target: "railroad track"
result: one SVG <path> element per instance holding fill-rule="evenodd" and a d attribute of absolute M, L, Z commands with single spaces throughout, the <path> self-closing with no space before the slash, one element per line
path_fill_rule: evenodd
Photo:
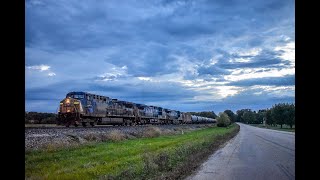
<path fill-rule="evenodd" d="M 140 127 L 157 126 L 155 127 L 164 126 L 187 126 L 191 124 L 172 124 L 160 125 L 146 124 L 144 125 L 140 125 L 124 126 L 114 125 L 116 126 L 110 125 L 96 125 L 92 127 L 90 126 L 85 127 L 81 126 L 75 127 L 55 126 L 45 126 L 47 125 L 41 126 L 42 125 L 36 126 L 25 126 L 25 129 L 58 129 L 78 129 L 85 128 L 83 129 L 98 128 L 106 128 L 123 127 Z M 205 125 L 207 124 L 193 124 L 196 125 Z M 207 125 L 210 125 L 209 122 Z M 211 124 L 212 126 L 212 123 Z"/>

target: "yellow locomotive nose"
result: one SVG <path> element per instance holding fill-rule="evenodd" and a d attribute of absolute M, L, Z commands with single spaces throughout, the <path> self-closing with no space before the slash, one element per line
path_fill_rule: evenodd
<path fill-rule="evenodd" d="M 82 106 L 80 101 L 76 99 L 71 98 L 67 97 L 69 98 L 66 98 L 60 102 L 60 107 L 59 112 L 62 113 L 77 113 L 75 112 L 79 113 L 83 112 Z"/>

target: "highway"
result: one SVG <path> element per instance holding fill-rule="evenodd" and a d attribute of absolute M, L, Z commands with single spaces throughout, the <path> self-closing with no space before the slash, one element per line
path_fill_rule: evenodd
<path fill-rule="evenodd" d="M 201 167 L 192 175 L 186 178 L 186 180 L 263 180 L 290 180 L 295 179 L 295 133 L 259 128 L 239 123 L 240 127 L 240 132 L 235 137 L 225 144 L 225 146 L 210 156 L 207 161 L 203 163 Z"/>

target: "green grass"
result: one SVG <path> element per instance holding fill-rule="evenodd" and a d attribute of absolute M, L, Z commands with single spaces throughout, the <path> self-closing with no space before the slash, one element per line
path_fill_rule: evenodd
<path fill-rule="evenodd" d="M 262 124 L 248 124 L 256 127 L 257 127 L 269 129 L 279 130 L 284 131 L 291 132 L 295 132 L 295 128 L 294 124 L 292 129 L 291 130 L 290 126 L 286 125 L 284 125 L 283 124 L 282 129 L 280 125 L 274 126 L 266 125 L 266 127 Z"/>
<path fill-rule="evenodd" d="M 152 138 L 144 138 L 120 141 L 121 142 L 104 142 L 88 145 L 51 151 L 33 151 L 25 153 L 25 175 L 27 179 L 98 179 L 100 178 L 105 179 L 109 178 L 124 179 L 147 179 L 159 175 L 156 173 L 170 171 L 187 159 L 186 157 L 202 149 L 210 146 L 215 139 L 223 135 L 230 134 L 239 126 L 234 124 L 227 128 L 212 127 L 179 135 L 163 136 Z"/>

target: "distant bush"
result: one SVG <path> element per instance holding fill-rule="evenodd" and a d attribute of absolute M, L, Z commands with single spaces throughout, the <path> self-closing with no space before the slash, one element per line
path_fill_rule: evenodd
<path fill-rule="evenodd" d="M 56 122 L 56 120 L 57 114 L 53 113 L 47 113 L 31 112 L 25 112 L 25 124 L 33 123 L 34 124 L 55 124 Z"/>
<path fill-rule="evenodd" d="M 112 130 L 111 132 L 98 134 L 94 133 L 89 133 L 84 135 L 83 138 L 87 141 L 103 142 L 110 141 L 119 141 L 127 139 L 127 136 L 125 134 L 118 130 Z"/>
<path fill-rule="evenodd" d="M 40 121 L 38 120 L 28 120 L 28 123 L 33 124 L 40 124 Z"/>
<path fill-rule="evenodd" d="M 217 126 L 220 127 L 228 127 L 226 126 L 230 125 L 231 122 L 229 116 L 225 113 L 220 113 L 218 118 L 217 119 Z"/>
<path fill-rule="evenodd" d="M 85 134 L 83 137 L 85 140 L 90 141 L 98 141 L 98 139 L 97 134 L 93 133 L 87 133 L 89 134 Z"/>
<path fill-rule="evenodd" d="M 46 117 L 48 118 L 44 118 L 41 122 L 43 124 L 55 124 L 56 122 L 56 118 L 54 117 Z"/>
<path fill-rule="evenodd" d="M 126 139 L 126 135 L 121 132 L 122 131 L 116 130 L 112 130 L 107 136 L 108 139 L 112 141 L 120 141 Z"/>
<path fill-rule="evenodd" d="M 218 116 L 213 112 L 215 111 L 204 111 L 202 112 L 189 112 L 190 114 L 198 116 L 206 117 L 216 119 Z"/>
<path fill-rule="evenodd" d="M 143 133 L 143 137 L 157 137 L 161 135 L 161 130 L 157 127 L 147 127 L 145 131 Z"/>

